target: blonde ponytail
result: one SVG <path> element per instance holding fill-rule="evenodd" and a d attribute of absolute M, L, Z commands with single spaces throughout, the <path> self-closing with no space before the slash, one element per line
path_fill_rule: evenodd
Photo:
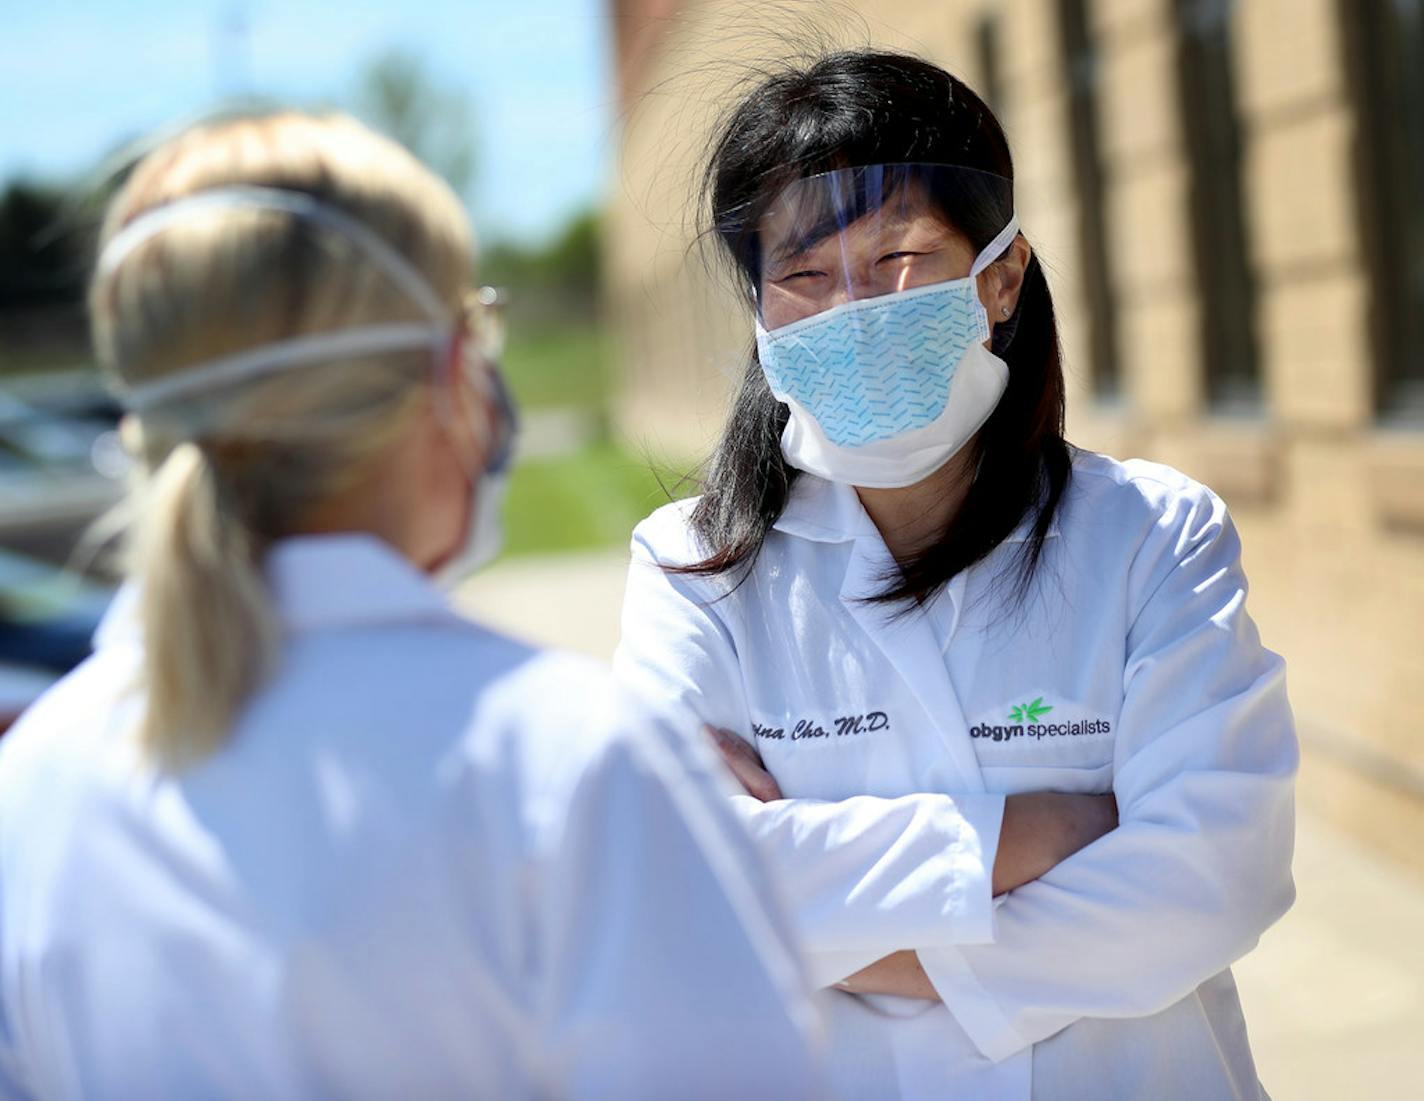
<path fill-rule="evenodd" d="M 362 355 L 253 379 L 223 391 L 182 398 L 126 421 L 126 440 L 146 472 L 128 503 L 127 572 L 140 591 L 147 710 L 138 733 L 146 753 L 166 767 L 191 765 L 222 747 L 246 703 L 277 666 L 281 630 L 264 578 L 264 557 L 272 542 L 295 533 L 328 502 L 355 491 L 418 421 L 432 367 L 429 350 Z M 98 358 L 128 388 L 207 361 L 298 337 L 368 325 L 430 320 L 420 305 L 393 285 L 388 271 L 340 236 L 281 211 L 237 209 L 172 224 L 96 275 L 89 296 Z M 101 244 L 146 211 L 204 190 L 246 184 L 303 192 L 357 220 L 417 270 L 456 317 L 472 274 L 473 250 L 467 221 L 456 197 L 408 153 L 348 118 L 286 114 L 225 122 L 191 131 L 154 151 L 137 167 L 109 208 Z"/>
<path fill-rule="evenodd" d="M 236 514 L 219 484 L 216 469 L 198 445 L 184 441 L 175 446 L 148 481 L 130 539 L 130 574 L 139 585 L 144 636 L 148 707 L 139 739 L 150 756 L 173 768 L 194 762 L 222 746 L 240 707 L 265 677 L 274 655 L 277 632 L 265 585 L 258 566 L 261 547 Z"/>

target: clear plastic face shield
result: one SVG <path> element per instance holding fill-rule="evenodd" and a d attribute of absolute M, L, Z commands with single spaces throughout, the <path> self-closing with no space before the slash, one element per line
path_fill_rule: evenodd
<path fill-rule="evenodd" d="M 986 348 L 992 329 L 978 288 L 979 276 L 1010 249 L 1018 233 L 1011 180 L 978 170 L 944 165 L 896 164 L 852 167 L 794 180 L 725 237 L 733 242 L 756 294 L 758 359 L 773 394 L 792 414 L 781 444 L 793 466 L 836 480 L 877 487 L 909 485 L 933 472 L 968 441 L 992 412 L 1007 382 L 1007 367 Z"/>
<path fill-rule="evenodd" d="M 466 293 L 462 305 L 466 359 L 472 356 L 487 369 L 482 373 L 490 389 L 490 396 L 498 421 L 497 434 L 493 440 L 485 461 L 486 474 L 506 475 L 512 465 L 519 422 L 517 407 L 500 368 L 506 340 L 504 312 L 505 294 L 496 287 L 484 286 Z"/>
<path fill-rule="evenodd" d="M 788 184 L 755 220 L 757 316 L 764 330 L 773 331 L 847 303 L 976 276 L 1006 250 L 1018 231 L 1014 218 L 1012 181 L 983 171 L 943 165 L 895 164 L 849 168 L 798 179 Z"/>

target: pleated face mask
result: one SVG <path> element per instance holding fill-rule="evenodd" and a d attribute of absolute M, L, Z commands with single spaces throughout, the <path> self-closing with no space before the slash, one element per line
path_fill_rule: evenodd
<path fill-rule="evenodd" d="M 985 348 L 991 329 L 977 290 L 977 276 L 1008 249 L 1017 233 L 1009 181 L 976 170 L 924 165 L 884 165 L 841 170 L 793 181 L 761 218 L 757 340 L 759 361 L 773 394 L 788 407 L 790 416 L 782 438 L 783 454 L 793 466 L 839 482 L 874 487 L 907 486 L 933 473 L 965 445 L 989 417 L 1007 385 L 1007 366 Z M 995 227 L 992 239 L 975 256 L 963 233 L 950 227 L 940 209 L 972 209 Z"/>

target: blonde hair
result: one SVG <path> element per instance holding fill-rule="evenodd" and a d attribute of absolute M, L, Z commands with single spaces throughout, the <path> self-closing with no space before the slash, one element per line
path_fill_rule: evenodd
<path fill-rule="evenodd" d="M 413 423 L 433 364 L 430 350 L 353 357 L 271 375 L 145 412 L 128 427 L 143 470 L 130 498 L 125 570 L 141 591 L 147 709 L 139 735 L 146 753 L 170 768 L 200 760 L 223 745 L 243 704 L 270 671 L 279 637 L 262 568 L 270 542 L 294 531 L 312 508 L 359 483 Z M 340 233 L 280 210 L 237 206 L 187 215 L 145 241 L 110 271 L 98 270 L 90 292 L 92 331 L 99 360 L 123 388 L 155 380 L 189 366 L 290 338 L 372 324 L 429 320 L 416 302 L 396 288 L 389 272 Z M 107 210 L 100 247 L 146 211 L 215 188 L 250 185 L 305 193 L 374 232 L 422 275 L 456 318 L 472 274 L 473 248 L 466 216 L 454 194 L 406 151 L 347 117 L 283 114 L 201 125 L 166 143 L 142 160 Z"/>

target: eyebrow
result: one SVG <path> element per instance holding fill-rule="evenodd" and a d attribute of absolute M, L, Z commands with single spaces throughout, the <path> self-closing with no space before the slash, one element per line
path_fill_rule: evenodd
<path fill-rule="evenodd" d="M 771 252 L 771 261 L 773 265 L 783 264 L 804 254 L 827 237 L 845 228 L 841 215 L 833 213 L 824 217 L 806 229 L 788 236 Z M 890 230 L 907 228 L 911 223 L 911 219 L 902 213 L 887 216 L 882 225 Z M 868 211 L 854 221 L 885 210 L 883 206 L 874 211 Z"/>
<path fill-rule="evenodd" d="M 839 229 L 840 221 L 835 215 L 829 215 L 806 229 L 789 235 L 785 238 L 772 250 L 771 257 L 773 264 L 781 264 L 800 256 Z"/>

